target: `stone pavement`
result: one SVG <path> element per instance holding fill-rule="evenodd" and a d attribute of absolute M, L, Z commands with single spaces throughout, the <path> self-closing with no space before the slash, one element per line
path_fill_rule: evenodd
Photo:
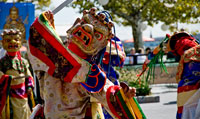
<path fill-rule="evenodd" d="M 150 103 L 140 103 L 140 105 L 147 118 L 148 119 L 176 119 L 176 114 L 177 108 L 176 104 L 177 92 L 177 85 L 175 84 L 154 84 L 156 85 L 151 85 L 152 89 L 152 94 L 149 96 L 155 97 L 159 97 L 159 101 Z"/>

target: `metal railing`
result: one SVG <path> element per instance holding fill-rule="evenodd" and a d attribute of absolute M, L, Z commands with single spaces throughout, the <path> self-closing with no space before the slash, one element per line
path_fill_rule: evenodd
<path fill-rule="evenodd" d="M 125 64 L 123 65 L 128 66 L 137 65 L 141 65 L 145 62 L 141 61 L 143 62 L 139 61 L 138 56 L 143 56 L 147 57 L 147 54 L 143 54 L 133 55 L 128 54 L 126 55 Z M 179 59 L 181 59 L 177 57 L 167 58 L 167 54 L 166 53 L 163 57 L 163 62 L 166 63 L 174 63 L 179 62 Z M 158 63 L 161 61 L 156 62 Z M 133 63 L 130 63 L 131 62 Z"/>

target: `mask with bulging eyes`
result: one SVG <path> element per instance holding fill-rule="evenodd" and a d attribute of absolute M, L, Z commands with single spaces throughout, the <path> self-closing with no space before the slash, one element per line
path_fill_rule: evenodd
<path fill-rule="evenodd" d="M 104 20 L 106 19 L 106 15 L 103 13 L 96 14 L 96 8 L 92 8 L 88 11 L 83 11 L 83 15 L 82 19 L 77 19 L 73 26 L 67 31 L 68 39 L 74 44 L 80 48 L 82 52 L 86 55 L 95 55 L 101 50 L 106 47 L 107 44 L 109 39 L 111 39 L 113 36 L 112 31 L 113 23 L 108 21 L 109 20 Z"/>
<path fill-rule="evenodd" d="M 21 38 L 21 32 L 19 30 L 9 29 L 8 30 L 4 30 L 4 31 L 1 35 L 3 39 L 2 42 L 3 48 L 8 52 L 15 52 L 19 51 L 22 45 Z"/>

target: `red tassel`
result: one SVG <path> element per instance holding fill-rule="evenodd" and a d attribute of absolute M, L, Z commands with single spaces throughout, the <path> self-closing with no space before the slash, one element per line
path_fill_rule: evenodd
<path fill-rule="evenodd" d="M 141 73 L 136 75 L 136 76 L 140 78 L 140 76 L 149 68 L 147 67 L 149 62 L 151 61 L 147 59 L 146 61 L 145 59 L 145 63 L 144 61 L 142 68 L 142 72 Z"/>

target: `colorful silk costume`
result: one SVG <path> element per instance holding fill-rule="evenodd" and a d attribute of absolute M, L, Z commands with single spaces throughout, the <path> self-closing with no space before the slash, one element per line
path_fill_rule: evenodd
<path fill-rule="evenodd" d="M 125 54 L 122 43 L 121 42 L 117 37 L 115 37 L 111 39 L 111 42 L 109 41 L 106 47 L 106 50 L 104 54 L 103 61 L 101 62 L 101 66 L 105 72 L 106 74 L 106 75 L 111 82 L 116 85 L 119 85 L 119 81 L 118 80 L 119 76 L 118 72 L 113 68 L 117 66 L 120 67 L 122 67 L 124 63 L 125 55 Z M 102 107 L 102 109 L 104 114 L 104 118 L 107 119 L 113 119 L 112 116 L 108 113 L 104 107 Z"/>
<path fill-rule="evenodd" d="M 8 116 L 10 117 L 9 118 L 18 119 L 28 119 L 31 113 L 30 108 L 28 104 L 28 99 L 27 92 L 26 92 L 28 88 L 33 88 L 33 80 L 31 76 L 31 74 L 28 68 L 29 64 L 28 63 L 25 59 L 22 58 L 21 62 L 17 57 L 18 56 L 12 57 L 7 54 L 7 55 L 0 60 L 0 71 L 5 74 L 7 75 L 22 76 L 30 76 L 30 77 L 15 79 L 11 79 L 9 84 L 5 86 L 9 87 L 11 88 L 6 90 L 2 90 L 0 91 L 5 91 L 0 93 L 2 94 L 6 92 L 8 97 L 6 99 L 8 100 L 2 100 L 1 98 L 1 102 L 5 101 L 5 104 L 0 106 L 4 108 L 3 109 L 1 113 L 2 119 L 8 119 Z M 5 84 L 7 79 L 3 77 L 0 79 L 1 81 L 1 85 L 3 88 Z M 11 114 L 12 115 L 7 115 L 8 111 L 12 112 L 11 113 Z M 10 109 L 8 109 L 8 104 L 10 107 Z M 22 60 L 22 65 L 21 63 Z"/>
<path fill-rule="evenodd" d="M 185 32 L 177 32 L 171 36 L 167 34 L 165 39 L 161 42 L 159 46 L 158 46 L 154 49 L 153 54 L 155 55 L 152 60 L 148 64 L 144 64 L 144 66 L 147 65 L 145 69 L 140 75 L 144 73 L 144 72 L 147 68 L 148 67 L 152 68 L 152 67 L 155 63 L 155 62 L 158 58 L 163 56 L 165 49 L 167 52 L 171 52 L 176 56 L 181 56 L 181 58 L 179 62 L 178 69 L 176 76 L 176 80 L 178 84 L 177 97 L 177 109 L 178 107 L 177 115 L 176 119 L 194 119 L 195 116 L 200 114 L 197 110 L 197 106 L 198 102 L 192 102 L 192 98 L 195 101 L 196 97 L 198 98 L 198 96 L 196 96 L 195 98 L 196 92 L 199 94 L 200 84 L 200 76 L 199 74 L 200 70 L 199 65 L 200 67 L 200 46 L 197 42 L 195 38 L 191 35 Z M 185 110 L 186 110 L 184 116 L 188 116 L 186 117 L 182 117 L 182 115 L 184 107 L 186 107 Z M 163 65 L 160 66 L 167 72 L 165 67 L 162 67 Z M 161 64 L 162 64 L 162 58 L 161 60 Z M 149 70 L 152 71 L 152 70 L 153 69 Z"/>
<path fill-rule="evenodd" d="M 116 75 L 118 75 L 114 68 L 115 67 L 120 67 L 122 68 L 124 64 L 125 58 L 126 56 L 124 51 L 123 46 L 120 40 L 115 35 L 115 37 L 111 39 L 111 42 L 109 41 L 105 51 L 103 61 L 101 65 L 107 76 L 109 80 L 115 84 L 115 85 L 119 85 L 118 81 L 117 80 L 119 76 Z"/>
<path fill-rule="evenodd" d="M 174 55 L 178 55 L 182 57 L 181 58 L 179 62 L 177 76 L 176 74 L 176 79 L 178 84 L 177 97 L 177 107 L 178 105 L 177 119 L 181 119 L 184 106 L 187 102 L 195 93 L 200 87 L 200 75 L 199 77 L 200 67 L 199 69 L 200 64 L 199 63 L 200 59 L 199 54 L 200 56 L 200 46 L 196 41 L 196 39 L 189 34 L 185 32 L 178 32 L 171 36 L 169 39 L 167 46 L 168 51 L 171 51 Z"/>
<path fill-rule="evenodd" d="M 199 64 L 200 59 L 199 55 L 200 51 L 200 47 L 198 44 L 198 46 L 190 48 L 189 50 L 185 51 L 184 55 L 182 56 L 180 61 L 179 63 L 177 75 L 178 87 L 178 94 L 177 103 L 178 109 L 177 118 L 180 119 L 181 119 L 181 115 L 183 110 L 184 105 L 196 92 L 200 87 L 200 74 L 199 76 L 200 70 L 200 62 Z"/>
<path fill-rule="evenodd" d="M 31 111 L 28 102 L 28 97 L 30 96 L 32 100 L 31 99 L 34 105 L 33 93 L 31 92 L 34 86 L 34 82 L 30 72 L 29 70 L 29 66 L 28 61 L 21 57 L 19 50 L 21 47 L 21 32 L 17 30 L 9 29 L 8 30 L 4 30 L 2 34 L 1 35 L 3 39 L 2 41 L 3 47 L 7 52 L 5 56 L 0 59 L 0 96 L 0 118 L 3 119 L 28 119 L 31 113 Z"/>
<path fill-rule="evenodd" d="M 124 94 L 120 86 L 114 86 L 114 84 L 107 79 L 106 74 L 102 70 L 96 63 L 95 59 L 102 50 L 106 47 L 108 40 L 112 38 L 112 34 L 111 29 L 113 25 L 106 17 L 103 13 L 96 14 L 96 8 L 91 8 L 90 11 L 84 11 L 82 19 L 77 19 L 76 23 L 67 31 L 68 35 L 68 40 L 70 40 L 70 44 L 66 48 L 63 44 L 59 37 L 56 33 L 50 21 L 47 17 L 46 13 L 41 14 L 34 22 L 31 27 L 30 32 L 30 36 L 29 43 L 30 51 L 29 58 L 33 67 L 34 71 L 37 72 L 39 79 L 40 79 L 41 93 L 44 100 L 44 113 L 46 119 L 83 119 L 83 118 L 87 119 L 87 113 L 93 113 L 87 110 L 91 108 L 91 97 L 99 101 L 104 107 L 114 118 L 125 119 L 129 116 L 129 117 L 134 119 L 132 115 L 133 113 L 126 114 L 129 110 L 120 108 L 126 104 L 120 104 L 121 100 L 117 100 L 118 94 Z M 121 97 L 118 99 L 122 99 Z"/>

